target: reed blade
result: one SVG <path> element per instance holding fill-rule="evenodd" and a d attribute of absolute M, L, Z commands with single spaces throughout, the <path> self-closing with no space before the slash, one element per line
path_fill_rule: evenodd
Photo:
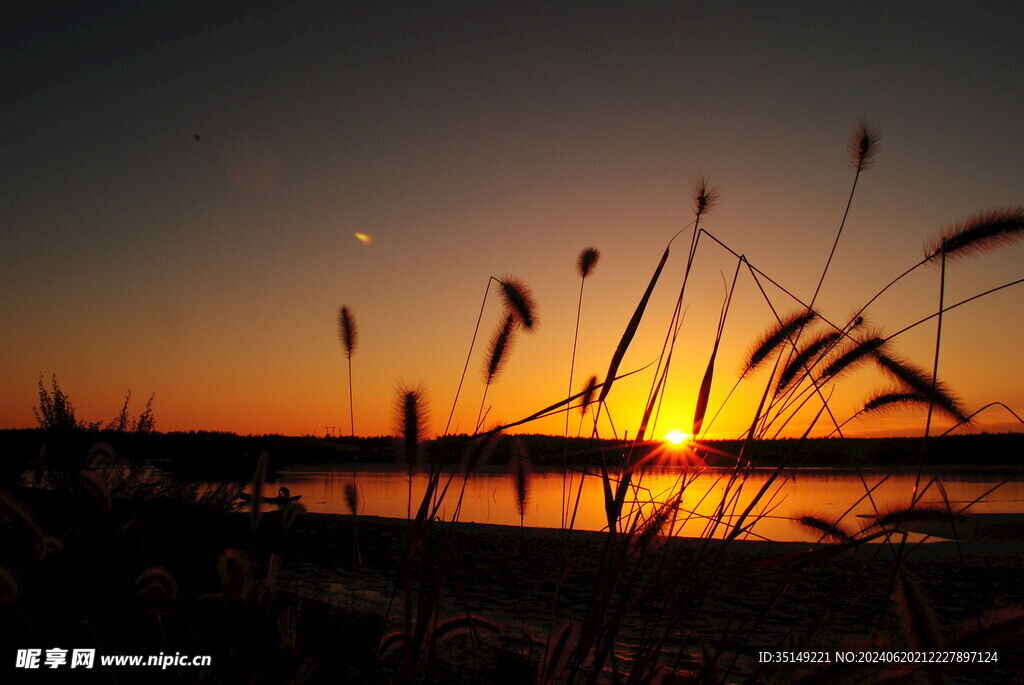
<path fill-rule="evenodd" d="M 657 267 L 620 340 L 610 363 L 608 371 L 598 399 L 598 403 L 604 402 L 613 384 L 618 369 L 643 317 L 647 305 L 669 255 L 670 249 L 667 247 Z"/>

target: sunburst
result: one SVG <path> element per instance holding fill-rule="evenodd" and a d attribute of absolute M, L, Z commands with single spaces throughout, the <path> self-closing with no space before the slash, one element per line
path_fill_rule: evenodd
<path fill-rule="evenodd" d="M 665 441 L 673 445 L 681 445 L 692 437 L 690 434 L 677 430 L 673 430 L 664 436 Z"/>

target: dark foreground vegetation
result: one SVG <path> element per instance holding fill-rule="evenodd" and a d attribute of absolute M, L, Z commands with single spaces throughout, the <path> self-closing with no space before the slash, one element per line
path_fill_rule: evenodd
<path fill-rule="evenodd" d="M 268 512 L 256 527 L 250 516 L 229 513 L 237 489 L 227 488 L 204 498 L 195 489 L 167 487 L 108 499 L 84 487 L 73 493 L 23 488 L 0 493 L 0 640 L 5 652 L 0 660 L 0 682 L 139 683 L 228 683 L 351 682 L 349 670 L 370 672 L 364 665 L 381 634 L 381 617 L 372 614 L 350 615 L 337 607 L 292 596 L 278 575 L 290 519 L 281 512 Z M 15 649 L 96 649 L 97 661 L 93 670 L 63 668 L 32 671 L 15 668 Z M 209 655 L 213 660 L 210 668 L 99 668 L 99 655 L 156 655 L 160 654 Z"/>
<path fill-rule="evenodd" d="M 20 488 L 0 493 L 0 642 L 8 652 L 0 662 L 0 682 L 180 683 L 495 683 L 616 682 L 615 669 L 630 667 L 626 652 L 647 659 L 655 645 L 661 652 L 654 669 L 661 683 L 699 682 L 672 673 L 699 674 L 713 662 L 733 673 L 722 682 L 741 683 L 928 682 L 929 675 L 954 683 L 1019 682 L 1024 672 L 1015 648 L 1024 628 L 1020 610 L 991 611 L 991 607 L 1024 603 L 1017 576 L 1024 554 L 1019 547 L 963 547 L 949 543 L 896 560 L 886 545 L 853 546 L 840 555 L 809 553 L 805 545 L 761 543 L 722 545 L 670 539 L 643 531 L 627 539 L 622 565 L 628 586 L 609 587 L 603 561 L 613 540 L 603 533 L 562 533 L 470 524 L 434 525 L 422 539 L 422 548 L 409 558 L 409 525 L 401 520 L 304 514 L 298 505 L 254 513 L 233 511 L 235 487 L 204 493 L 184 482 L 114 482 L 121 495 L 109 498 L 104 479 L 63 491 Z M 758 665 L 758 652 L 800 649 L 794 630 L 809 631 L 816 652 L 942 648 L 999 653 L 999 662 L 904 669 L 890 665 Z M 28 671 L 14 667 L 15 648 L 93 648 L 101 655 L 210 655 L 211 667 Z M 628 612 L 616 617 L 619 638 L 608 669 L 598 674 L 570 662 L 571 650 L 582 643 L 598 595 L 607 589 L 613 602 L 632 595 Z M 403 586 L 416 568 L 414 605 L 436 618 L 403 628 Z M 679 634 L 662 645 L 656 627 L 668 622 Z M 417 634 L 417 649 L 410 655 L 403 640 L 407 630 Z M 697 651 L 683 648 L 689 634 L 700 635 Z M 896 577 L 896 600 L 889 596 Z"/>

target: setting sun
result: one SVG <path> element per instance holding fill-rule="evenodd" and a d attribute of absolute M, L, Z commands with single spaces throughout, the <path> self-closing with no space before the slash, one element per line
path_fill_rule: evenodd
<path fill-rule="evenodd" d="M 679 431 L 673 431 L 665 435 L 664 440 L 674 445 L 678 445 L 691 438 L 690 434 Z"/>

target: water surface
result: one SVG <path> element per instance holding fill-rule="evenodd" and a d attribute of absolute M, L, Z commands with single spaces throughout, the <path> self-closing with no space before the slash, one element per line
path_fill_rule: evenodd
<path fill-rule="evenodd" d="M 909 506 L 917 476 L 915 469 L 876 469 L 860 471 L 829 468 L 804 468 L 784 472 L 770 487 L 752 513 L 758 517 L 748 536 L 783 541 L 816 541 L 820 535 L 797 524 L 794 519 L 809 514 L 831 521 L 841 519 L 848 529 L 859 530 L 869 515 Z M 283 469 L 275 483 L 266 485 L 265 494 L 273 496 L 281 485 L 290 489 L 311 512 L 349 514 L 344 487 L 355 480 L 359 494 L 359 514 L 405 518 L 409 500 L 409 477 L 403 468 L 372 465 L 324 467 L 324 465 Z M 1001 469 L 971 469 L 947 468 L 926 472 L 921 482 L 924 505 L 950 507 L 955 511 L 968 507 L 972 513 L 1024 513 L 1024 475 Z M 582 473 L 537 469 L 528 478 L 528 496 L 522 522 L 525 526 L 562 528 L 564 511 L 571 512 L 578 496 L 574 527 L 596 531 L 606 527 L 601 479 L 592 472 L 584 478 L 582 494 L 578 494 Z M 674 533 L 687 536 L 704 535 L 710 518 L 722 503 L 731 473 L 728 469 L 677 470 L 648 471 L 630 496 L 634 506 L 663 501 L 684 486 L 680 520 Z M 514 477 L 505 469 L 492 467 L 477 470 L 466 484 L 459 520 L 519 526 L 520 516 L 515 499 Z M 728 489 L 727 508 L 734 521 L 774 472 L 774 468 L 756 470 L 740 488 Z M 455 476 L 437 514 L 447 520 L 451 518 L 464 483 L 460 474 Z M 412 507 L 415 512 L 426 486 L 427 473 L 415 472 L 412 478 Z M 719 526 L 716 537 L 726 532 Z M 563 509 L 563 496 L 569 501 Z M 864 493 L 873 488 L 870 498 Z"/>

